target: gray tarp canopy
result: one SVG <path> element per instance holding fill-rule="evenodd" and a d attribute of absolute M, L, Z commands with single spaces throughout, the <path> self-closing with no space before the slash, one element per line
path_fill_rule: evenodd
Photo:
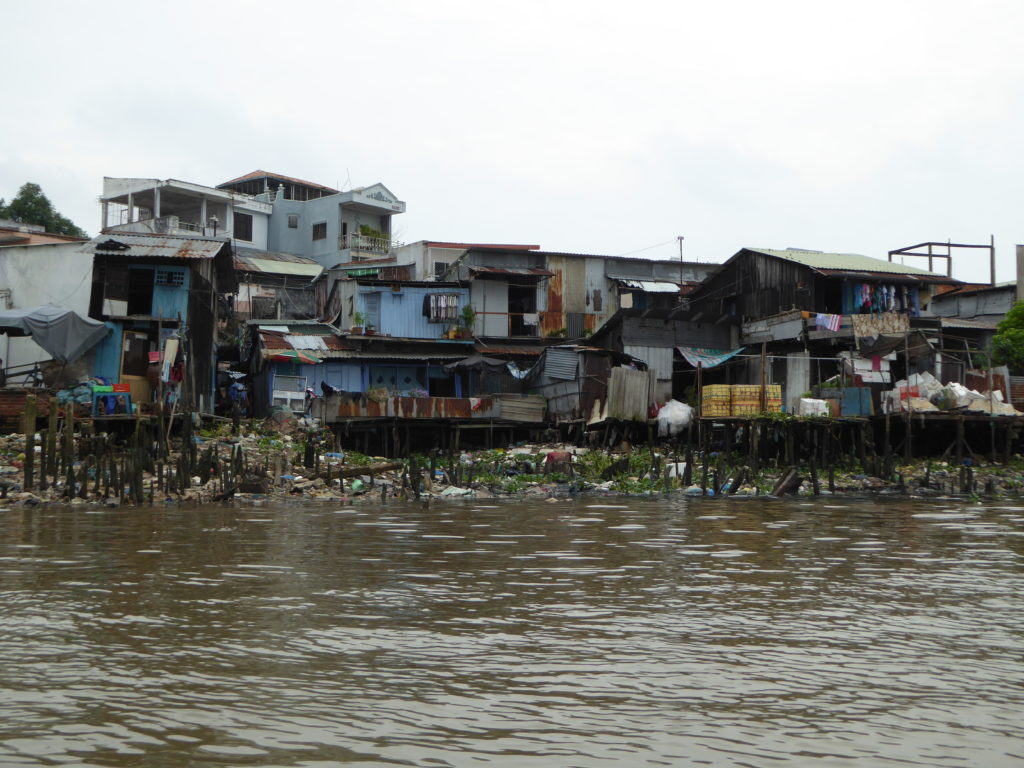
<path fill-rule="evenodd" d="M 0 333 L 6 333 L 11 336 L 31 336 L 34 342 L 51 355 L 54 360 L 64 363 L 76 360 L 102 340 L 110 331 L 104 323 L 80 315 L 74 311 L 50 305 L 44 305 L 31 308 L 0 310 Z"/>
<path fill-rule="evenodd" d="M 474 355 L 458 361 L 445 365 L 444 370 L 451 372 L 465 370 L 489 370 L 493 372 L 497 372 L 501 370 L 507 370 L 507 362 L 505 361 L 487 357 L 480 355 Z"/>

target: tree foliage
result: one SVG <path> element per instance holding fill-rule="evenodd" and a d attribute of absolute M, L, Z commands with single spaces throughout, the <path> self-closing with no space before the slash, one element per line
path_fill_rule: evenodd
<path fill-rule="evenodd" d="M 85 232 L 66 217 L 60 214 L 53 206 L 38 184 L 29 182 L 24 184 L 9 204 L 0 197 L 0 218 L 14 220 L 24 224 L 42 225 L 48 233 L 85 237 Z"/>
<path fill-rule="evenodd" d="M 1000 323 L 993 338 L 991 347 L 992 353 L 992 362 L 996 365 L 1007 365 L 1013 374 L 1024 373 L 1024 302 L 1017 302 L 1011 309 Z"/>

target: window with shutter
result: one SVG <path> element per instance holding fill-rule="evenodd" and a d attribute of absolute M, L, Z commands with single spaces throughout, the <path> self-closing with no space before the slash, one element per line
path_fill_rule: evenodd
<path fill-rule="evenodd" d="M 252 215 L 236 212 L 233 214 L 233 235 L 235 239 L 251 242 L 253 238 L 253 219 Z"/>

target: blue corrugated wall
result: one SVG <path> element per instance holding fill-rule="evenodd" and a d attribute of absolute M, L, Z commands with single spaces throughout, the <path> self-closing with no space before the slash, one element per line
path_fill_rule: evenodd
<path fill-rule="evenodd" d="M 377 332 L 382 334 L 405 338 L 439 339 L 450 325 L 445 323 L 430 323 L 423 313 L 424 297 L 432 293 L 454 293 L 459 295 L 459 309 L 469 303 L 469 292 L 467 288 L 459 287 L 437 287 L 401 286 L 400 291 L 393 291 L 387 286 L 360 286 L 359 297 L 356 310 L 363 314 L 368 313 L 363 295 L 377 291 L 381 294 L 380 303 L 380 320 Z"/>

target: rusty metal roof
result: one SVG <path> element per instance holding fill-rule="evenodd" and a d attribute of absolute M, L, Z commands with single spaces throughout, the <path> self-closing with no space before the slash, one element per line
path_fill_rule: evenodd
<path fill-rule="evenodd" d="M 200 259 L 212 259 L 224 248 L 229 246 L 227 241 L 196 237 L 157 235 L 137 233 L 120 233 L 104 234 L 92 239 L 82 248 L 81 252 L 133 258 Z"/>
<path fill-rule="evenodd" d="M 526 276 L 549 277 L 555 275 L 552 271 L 540 268 L 510 268 L 498 267 L 476 266 L 470 266 L 469 270 L 474 273 L 516 276 Z"/>
<path fill-rule="evenodd" d="M 265 252 L 252 249 L 235 249 L 234 260 L 235 269 L 240 271 L 302 276 L 313 278 L 320 274 L 323 267 L 312 259 L 293 254 L 278 252 Z"/>
<path fill-rule="evenodd" d="M 337 335 L 333 327 L 325 324 L 319 324 L 322 328 L 315 328 L 313 323 L 306 326 L 297 323 L 294 329 L 285 321 L 280 326 L 260 327 L 258 332 L 261 346 L 265 355 L 292 350 L 309 351 L 321 358 L 341 358 L 351 347 L 343 338 Z M 287 329 L 286 333 L 278 329 Z"/>
<path fill-rule="evenodd" d="M 544 351 L 545 347 L 536 346 L 532 347 L 528 346 L 495 346 L 479 343 L 473 348 L 478 352 L 489 356 L 500 355 L 506 355 L 513 356 L 517 355 L 526 356 L 537 357 Z"/>

